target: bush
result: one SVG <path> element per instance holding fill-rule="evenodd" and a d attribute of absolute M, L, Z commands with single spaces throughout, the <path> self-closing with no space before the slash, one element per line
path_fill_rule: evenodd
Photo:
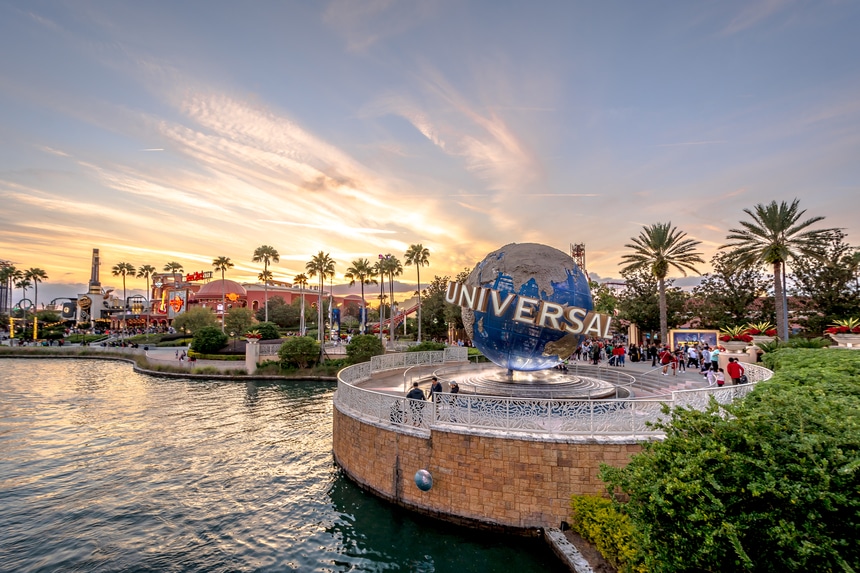
<path fill-rule="evenodd" d="M 278 354 L 280 360 L 281 366 L 287 368 L 291 367 L 306 368 L 314 364 L 319 360 L 320 354 L 320 346 L 317 341 L 309 337 L 289 337 L 280 347 Z"/>
<path fill-rule="evenodd" d="M 204 354 L 215 353 L 227 343 L 228 339 L 227 335 L 221 332 L 220 327 L 209 326 L 198 329 L 194 336 L 190 348 L 196 352 Z"/>
<path fill-rule="evenodd" d="M 634 544 L 634 529 L 628 516 L 618 509 L 611 500 L 594 496 L 575 496 L 571 500 L 571 527 L 585 539 L 593 544 L 606 560 L 621 571 L 636 571 L 645 570 L 635 566 L 638 552 Z"/>
<path fill-rule="evenodd" d="M 437 351 L 444 350 L 446 347 L 446 344 L 432 341 L 422 341 L 421 343 L 411 346 L 406 350 L 409 352 L 432 351 Z"/>
<path fill-rule="evenodd" d="M 272 322 L 260 322 L 252 328 L 262 335 L 262 340 L 276 340 L 280 338 L 280 332 L 277 325 Z"/>
<path fill-rule="evenodd" d="M 623 508 L 633 522 L 646 567 L 653 572 L 698 571 L 847 571 L 860 569 L 860 499 L 860 431 L 857 424 L 860 417 L 860 353 L 852 350 L 816 350 L 784 348 L 764 358 L 776 368 L 772 381 L 759 383 L 755 391 L 739 403 L 722 408 L 714 402 L 705 412 L 676 408 L 668 422 L 657 425 L 667 433 L 663 442 L 652 442 L 623 469 L 602 466 L 601 475 L 613 492 L 619 489 L 630 498 Z"/>
<path fill-rule="evenodd" d="M 374 356 L 385 354 L 385 351 L 382 342 L 377 336 L 366 334 L 354 336 L 346 348 L 347 357 L 352 364 L 367 362 Z"/>

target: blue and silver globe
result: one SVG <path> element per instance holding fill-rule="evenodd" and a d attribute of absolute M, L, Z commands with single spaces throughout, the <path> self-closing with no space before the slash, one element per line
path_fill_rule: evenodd
<path fill-rule="evenodd" d="M 464 283 L 500 291 L 502 298 L 509 292 L 566 306 L 575 306 L 589 311 L 594 308 L 587 277 L 569 255 L 557 249 L 544 245 L 529 243 L 511 243 L 489 254 L 472 271 Z M 513 304 L 498 318 L 494 313 L 475 311 L 464 308 L 462 314 L 466 331 L 475 346 L 492 362 L 508 370 L 521 371 L 533 371 L 551 368 L 573 353 L 582 339 L 582 335 L 568 333 L 550 328 L 526 324 L 512 320 L 515 310 Z"/>
<path fill-rule="evenodd" d="M 433 481 L 432 476 L 428 470 L 421 469 L 416 472 L 414 479 L 417 487 L 422 491 L 429 491 L 432 487 Z"/>

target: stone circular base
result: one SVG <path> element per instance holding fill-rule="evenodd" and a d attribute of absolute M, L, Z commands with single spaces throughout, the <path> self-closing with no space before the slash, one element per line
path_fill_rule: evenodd
<path fill-rule="evenodd" d="M 509 375 L 508 371 L 495 365 L 488 365 L 479 370 L 460 373 L 450 376 L 461 387 L 461 392 L 518 398 L 594 399 L 602 399 L 614 397 L 616 393 L 616 386 L 609 382 L 591 377 L 569 374 L 564 371 L 553 369 L 532 372 L 516 371 Z"/>

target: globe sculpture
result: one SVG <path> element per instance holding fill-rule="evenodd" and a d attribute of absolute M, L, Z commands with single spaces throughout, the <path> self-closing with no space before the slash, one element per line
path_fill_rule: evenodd
<path fill-rule="evenodd" d="M 589 312 L 594 308 L 587 277 L 569 255 L 557 249 L 545 245 L 530 243 L 511 243 L 489 254 L 472 271 L 463 285 L 499 291 L 496 300 L 503 300 L 511 294 L 556 304 L 566 308 L 575 306 Z M 462 315 L 465 328 L 474 345 L 493 363 L 510 371 L 534 371 L 552 368 L 575 351 L 584 336 L 539 324 L 528 324 L 514 319 L 516 308 L 512 303 L 499 317 L 493 312 L 462 308 Z"/>

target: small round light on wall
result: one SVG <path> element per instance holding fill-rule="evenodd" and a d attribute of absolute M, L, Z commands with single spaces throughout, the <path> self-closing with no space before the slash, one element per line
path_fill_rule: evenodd
<path fill-rule="evenodd" d="M 428 470 L 422 469 L 416 472 L 414 479 L 417 487 L 422 491 L 428 491 L 432 488 L 433 482 L 432 476 Z"/>

